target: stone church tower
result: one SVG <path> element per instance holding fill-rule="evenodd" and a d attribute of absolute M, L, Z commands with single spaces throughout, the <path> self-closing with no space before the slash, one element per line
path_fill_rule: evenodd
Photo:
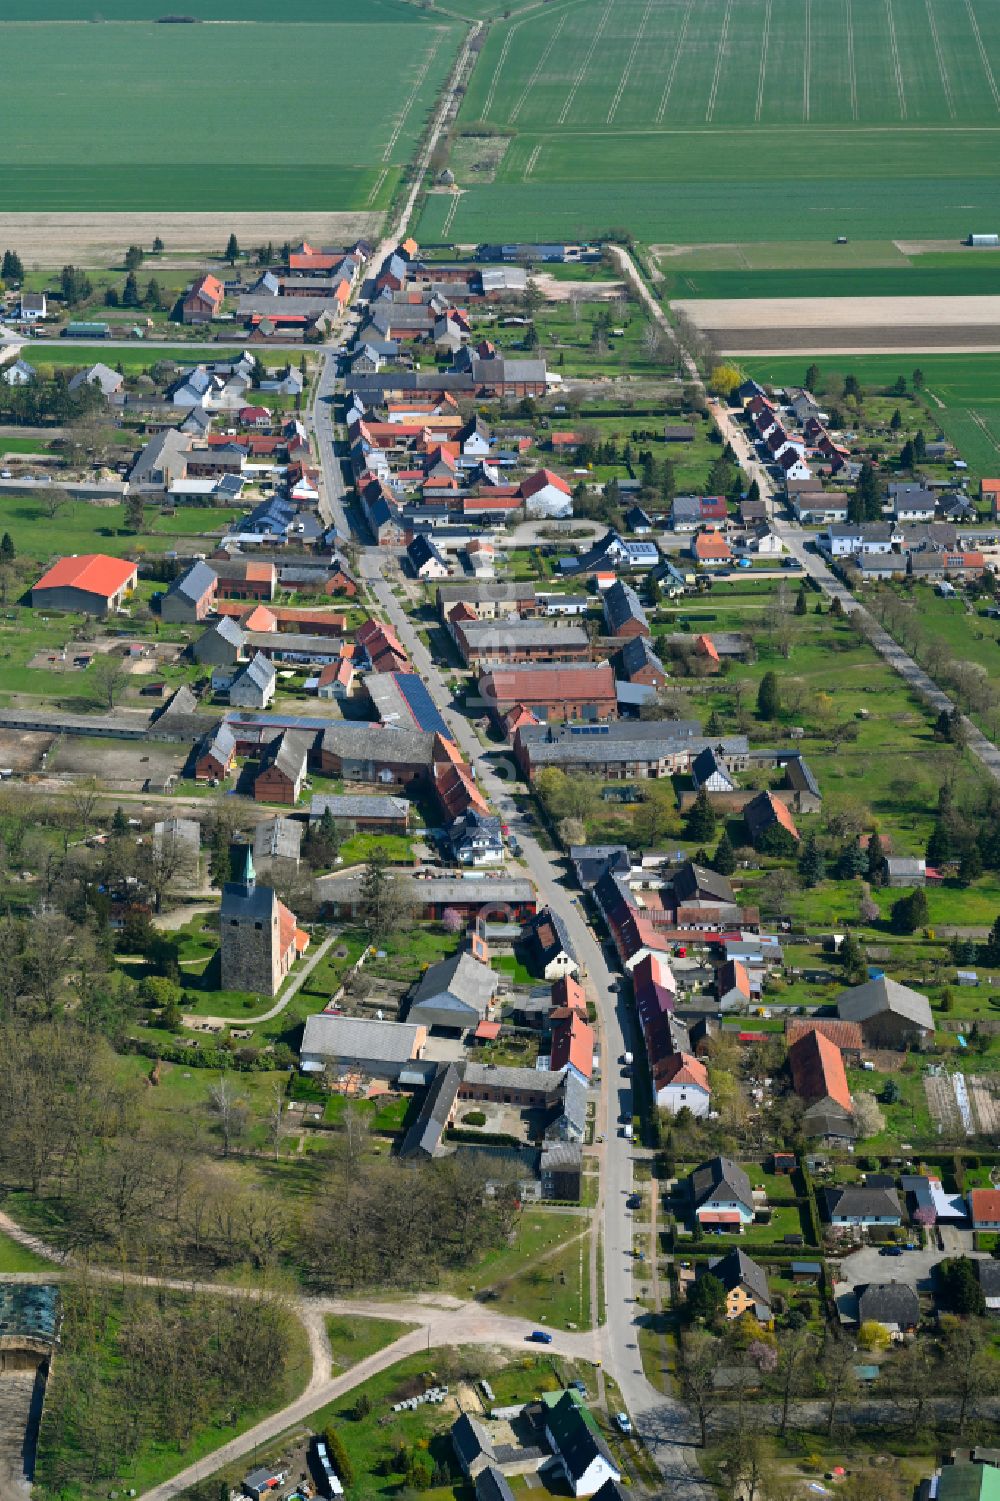
<path fill-rule="evenodd" d="M 223 886 L 220 919 L 221 943 L 221 987 L 225 990 L 243 991 L 275 996 L 295 958 L 296 918 L 278 899 L 273 889 L 256 883 L 251 844 L 232 846 L 233 879 Z"/>

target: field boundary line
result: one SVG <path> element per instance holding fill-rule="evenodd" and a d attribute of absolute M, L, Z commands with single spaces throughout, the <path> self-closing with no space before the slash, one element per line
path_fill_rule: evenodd
<path fill-rule="evenodd" d="M 687 6 L 679 35 L 675 52 L 655 119 L 655 123 L 661 123 L 665 112 L 676 73 L 681 53 L 685 44 L 687 32 L 695 0 L 688 0 Z"/>
<path fill-rule="evenodd" d="M 857 122 L 858 114 L 857 85 L 854 46 L 852 0 L 846 0 L 847 53 L 849 72 L 852 118 Z"/>
<path fill-rule="evenodd" d="M 805 0 L 805 23 L 803 73 L 803 122 L 810 122 L 810 86 L 811 64 L 811 0 Z"/>
<path fill-rule="evenodd" d="M 950 118 L 955 119 L 956 115 L 950 81 L 947 71 L 931 0 L 925 0 L 925 5 L 940 76 Z"/>
<path fill-rule="evenodd" d="M 628 83 L 629 77 L 636 58 L 643 34 L 651 12 L 654 0 L 647 0 L 646 5 L 615 94 L 606 119 L 606 123 L 611 124 Z"/>
<path fill-rule="evenodd" d="M 724 57 L 725 48 L 728 38 L 733 0 L 727 0 L 718 46 L 712 83 L 705 118 L 707 123 L 712 121 Z"/>
<path fill-rule="evenodd" d="M 899 54 L 891 0 L 885 0 L 885 8 L 889 34 L 891 55 L 897 90 L 901 120 L 905 121 L 907 117 L 907 109 L 902 71 Z"/>
<path fill-rule="evenodd" d="M 977 45 L 981 60 L 996 107 L 1000 112 L 1000 90 L 997 85 L 982 38 L 971 0 L 965 0 L 966 8 Z"/>
<path fill-rule="evenodd" d="M 755 122 L 759 122 L 761 117 L 764 93 L 773 0 L 765 0 L 765 9 L 759 70 L 755 114 Z"/>
<path fill-rule="evenodd" d="M 614 0 L 608 0 L 608 4 L 605 9 L 600 22 L 594 33 L 580 69 L 571 87 L 557 121 L 559 125 L 564 124 L 575 100 L 576 95 L 589 67 L 613 8 Z"/>
<path fill-rule="evenodd" d="M 508 123 L 513 124 L 517 119 L 532 90 L 537 82 L 553 48 L 565 24 L 568 13 L 564 10 L 560 18 L 559 23 L 539 57 L 537 62 L 524 88 L 508 117 Z"/>
<path fill-rule="evenodd" d="M 407 120 L 428 72 L 436 50 L 437 37 L 429 45 L 425 59 L 417 75 L 414 85 L 403 106 L 385 148 L 382 158 L 383 162 L 389 162 L 404 125 Z M 438 32 L 444 28 L 434 28 Z"/>

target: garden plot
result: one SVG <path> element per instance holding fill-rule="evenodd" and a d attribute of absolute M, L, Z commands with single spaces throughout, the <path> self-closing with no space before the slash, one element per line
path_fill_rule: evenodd
<path fill-rule="evenodd" d="M 966 1080 L 973 1111 L 981 1133 L 994 1139 L 1000 1138 L 1000 1080 L 995 1076 L 969 1075 Z"/>
<path fill-rule="evenodd" d="M 923 1083 L 929 1109 L 935 1123 L 944 1135 L 953 1136 L 961 1133 L 963 1128 L 961 1115 L 951 1079 L 947 1074 L 925 1075 Z"/>

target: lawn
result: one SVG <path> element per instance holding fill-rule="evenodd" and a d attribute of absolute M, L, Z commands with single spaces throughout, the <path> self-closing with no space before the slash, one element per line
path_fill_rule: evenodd
<path fill-rule="evenodd" d="M 347 1370 L 369 1356 L 378 1352 L 412 1330 L 415 1325 L 402 1322 L 372 1318 L 359 1315 L 329 1315 L 326 1319 L 326 1330 L 332 1353 L 332 1365 L 334 1374 Z"/>
<path fill-rule="evenodd" d="M 462 198 L 428 197 L 420 229 L 423 239 L 451 239 L 587 237 L 621 224 L 640 239 L 693 243 L 725 240 L 833 242 L 838 235 L 873 239 L 947 237 L 958 243 L 973 221 L 993 222 L 998 205 L 995 177 L 996 63 L 987 61 L 994 39 L 970 8 L 930 9 L 920 0 L 895 0 L 886 8 L 852 6 L 845 0 L 805 8 L 795 0 L 737 6 L 717 0 L 691 7 L 668 0 L 584 0 L 534 8 L 493 24 L 459 112 L 459 127 L 485 121 L 508 136 L 493 182 L 465 169 L 465 153 L 456 154 Z M 748 162 L 777 153 L 782 159 L 781 193 L 768 192 Z"/>
<path fill-rule="evenodd" d="M 241 511 L 229 509 L 182 507 L 171 517 L 162 517 L 152 506 L 145 509 L 145 531 L 135 532 L 125 526 L 124 508 L 118 504 L 94 504 L 85 500 L 68 500 L 52 518 L 46 514 L 43 499 L 35 500 L 33 496 L 0 492 L 0 531 L 10 531 L 18 556 L 45 560 L 62 553 L 102 552 L 117 556 L 138 556 L 140 551 L 161 552 L 176 549 L 179 539 L 218 535 Z"/>
<path fill-rule="evenodd" d="M 356 833 L 346 840 L 339 848 L 339 854 L 345 866 L 367 863 L 375 851 L 381 851 L 391 864 L 404 864 L 413 860 L 413 842 L 410 837 L 402 835 L 366 833 Z"/>
<path fill-rule="evenodd" d="M 460 29 L 449 19 L 425 19 L 416 7 L 391 6 L 393 25 L 341 19 L 335 24 L 312 25 L 295 46 L 284 20 L 200 27 L 193 47 L 190 27 L 111 21 L 96 27 L 55 21 L 46 26 L 44 49 L 32 27 L 10 20 L 1 27 L 5 55 L 20 59 L 6 80 L 5 101 L 10 111 L 0 176 L 0 193 L 8 210 L 156 210 L 168 203 L 172 211 L 379 209 L 385 206 L 399 170 L 412 156 L 426 116 L 452 60 Z M 294 132 L 276 126 L 292 97 L 302 118 L 323 119 L 325 129 Z M 246 79 L 254 77 L 254 109 L 244 110 Z M 204 141 L 215 141 L 211 172 L 204 171 Z"/>
<path fill-rule="evenodd" d="M 29 1272 L 50 1270 L 53 1264 L 24 1247 L 4 1233 L 0 1231 L 0 1275 L 6 1275 Z"/>
<path fill-rule="evenodd" d="M 521 1215 L 513 1245 L 487 1252 L 475 1268 L 462 1268 L 444 1279 L 441 1286 L 459 1296 L 470 1295 L 498 1310 L 525 1313 L 525 1302 L 529 1302 L 528 1315 L 533 1317 L 537 1307 L 528 1300 L 524 1279 L 535 1268 L 547 1274 L 551 1270 L 546 1258 L 551 1255 L 554 1265 L 566 1252 L 559 1249 L 568 1241 L 575 1240 L 587 1227 L 587 1219 L 579 1214 L 557 1210 L 527 1210 Z M 578 1243 L 573 1249 L 579 1257 Z"/>

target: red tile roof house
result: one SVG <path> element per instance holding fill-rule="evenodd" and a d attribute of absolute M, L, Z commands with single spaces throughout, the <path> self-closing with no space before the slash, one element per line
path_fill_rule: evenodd
<path fill-rule="evenodd" d="M 196 281 L 183 300 L 182 309 L 182 322 L 187 325 L 197 325 L 209 323 L 219 316 L 224 297 L 224 288 L 222 282 L 212 275 L 204 275 Z"/>
<path fill-rule="evenodd" d="M 682 1109 L 687 1108 L 694 1116 L 703 1117 L 709 1113 L 711 1094 L 707 1070 L 704 1064 L 694 1056 L 684 1053 L 674 1053 L 663 1060 L 657 1071 L 655 1082 L 657 1107 L 666 1109 L 675 1115 Z"/>
<path fill-rule="evenodd" d="M 792 816 L 785 804 L 770 791 L 763 791 L 744 806 L 743 815 L 751 841 L 754 843 L 771 828 L 777 826 L 786 830 L 797 843 L 800 839 L 800 835 Z"/>
<path fill-rule="evenodd" d="M 587 1012 L 586 998 L 582 985 L 573 975 L 565 974 L 554 981 L 551 987 L 551 1005 L 553 1009 L 565 1009 L 578 1011 L 585 1016 Z"/>
<path fill-rule="evenodd" d="M 552 1033 L 549 1068 L 555 1072 L 570 1066 L 588 1085 L 593 1074 L 595 1038 L 593 1029 L 579 1011 L 573 1010 L 567 1017 L 557 1022 Z"/>
<path fill-rule="evenodd" d="M 248 405 L 240 409 L 237 415 L 241 426 L 259 431 L 265 431 L 270 427 L 272 418 L 269 409 L 263 406 L 254 406 Z"/>
<path fill-rule="evenodd" d="M 690 545 L 690 554 L 695 561 L 705 567 L 719 567 L 732 561 L 733 555 L 728 543 L 715 529 L 707 529 L 696 534 Z"/>
<path fill-rule="evenodd" d="M 974 1230 L 985 1231 L 1000 1231 L 1000 1189 L 973 1189 L 969 1195 L 970 1213 Z"/>
<path fill-rule="evenodd" d="M 530 664 L 511 668 L 499 667 L 485 673 L 479 679 L 479 695 L 485 705 L 499 721 L 518 704 L 535 711 L 538 717 L 553 722 L 571 719 L 601 720 L 617 718 L 618 710 L 616 682 L 611 664 L 605 663 L 573 663 L 557 666 Z"/>
<path fill-rule="evenodd" d="M 803 1033 L 789 1048 L 789 1062 L 795 1092 L 806 1105 L 803 1121 L 805 1134 L 853 1140 L 857 1134 L 853 1116 L 853 1106 L 842 1055 L 838 1047 L 819 1031 Z"/>
<path fill-rule="evenodd" d="M 715 972 L 714 983 L 715 995 L 723 1011 L 734 1010 L 750 1004 L 752 996 L 751 982 L 746 967 L 738 960 L 730 960 L 720 966 Z"/>
<path fill-rule="evenodd" d="M 61 558 L 38 581 L 31 590 L 31 607 L 50 610 L 76 612 L 102 617 L 121 608 L 127 594 L 135 588 L 137 581 L 137 565 L 129 560 L 102 555 L 85 554 Z"/>
<path fill-rule="evenodd" d="M 521 482 L 520 494 L 525 506 L 526 515 L 530 518 L 557 518 L 571 516 L 573 507 L 571 487 L 562 477 L 547 469 L 543 469 Z"/>
<path fill-rule="evenodd" d="M 992 515 L 994 520 L 1000 518 L 1000 479 L 986 478 L 980 480 L 980 498 L 989 501 L 992 507 Z"/>

